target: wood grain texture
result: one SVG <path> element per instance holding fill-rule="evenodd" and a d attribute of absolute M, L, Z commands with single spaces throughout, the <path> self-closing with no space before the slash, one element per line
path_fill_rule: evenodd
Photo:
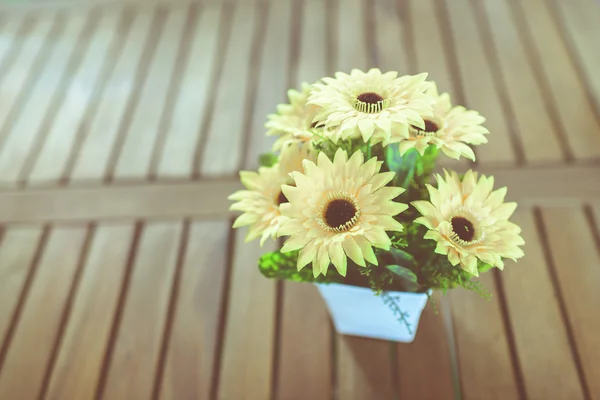
<path fill-rule="evenodd" d="M 14 119 L 4 128 L 8 130 L 3 143 L 0 147 L 0 182 L 17 183 L 22 168 L 32 150 L 47 113 L 51 110 L 52 103 L 56 100 L 56 95 L 64 76 L 68 71 L 71 57 L 88 20 L 85 15 L 80 17 L 67 18 L 61 32 L 46 48 L 46 52 L 50 53 L 44 63 L 45 65 L 36 79 L 32 79 L 33 84 L 29 92 L 29 96 L 25 98 Z"/>
<path fill-rule="evenodd" d="M 53 228 L 38 268 L 6 355 L 0 376 L 0 398 L 13 399 L 30 399 L 37 398 L 41 391 L 46 371 L 56 342 L 60 340 L 59 330 L 71 288 L 78 265 L 87 230 L 79 227 Z"/>
<path fill-rule="evenodd" d="M 577 69 L 561 36 L 557 26 L 554 22 L 549 9 L 549 2 L 541 0 L 534 0 L 525 2 L 513 2 L 512 4 L 518 17 L 521 29 L 530 35 L 529 50 L 536 52 L 538 73 L 543 75 L 547 82 L 557 112 L 562 122 L 561 128 L 566 134 L 566 139 L 575 159 L 600 159 L 600 125 L 585 91 L 584 83 L 579 78 Z M 569 101 L 564 101 L 565 92 L 569 94 Z"/>
<path fill-rule="evenodd" d="M 460 379 L 463 399 L 469 400 L 488 399 L 520 399 L 505 328 L 497 295 L 493 296 L 490 302 L 483 301 L 476 293 L 464 290 L 455 290 L 448 296 L 451 303 Z M 480 280 L 484 287 L 491 291 L 495 290 L 492 273 L 481 275 Z"/>
<path fill-rule="evenodd" d="M 66 327 L 47 391 L 44 398 L 49 400 L 76 399 L 89 399 L 94 398 L 100 377 L 100 373 L 120 292 L 126 271 L 127 258 L 130 253 L 134 230 L 132 223 L 116 225 L 110 224 L 101 224 L 97 226 L 72 309 L 69 321 Z"/>
<path fill-rule="evenodd" d="M 232 265 L 228 307 L 226 318 L 217 398 L 225 400 L 246 398 L 267 399 L 271 397 L 273 365 L 273 353 L 275 318 L 275 281 L 263 278 L 257 267 L 257 260 L 263 254 L 276 249 L 272 241 L 261 248 L 257 242 L 245 243 L 243 239 L 247 233 L 247 229 L 238 229 L 235 234 L 235 247 Z"/>
<path fill-rule="evenodd" d="M 365 12 L 364 11 L 365 3 L 360 0 L 339 0 L 334 3 L 329 2 L 334 19 L 332 23 L 335 28 L 334 38 L 335 42 L 334 59 L 335 70 L 347 73 L 356 68 L 365 71 L 374 65 L 369 58 L 369 53 L 367 48 Z"/>
<path fill-rule="evenodd" d="M 137 252 L 122 314 L 117 323 L 117 336 L 106 361 L 108 368 L 104 385 L 101 389 L 102 398 L 111 400 L 139 398 L 150 398 L 153 388 L 167 309 L 170 296 L 182 224 L 171 222 L 149 224 L 144 227 Z"/>
<path fill-rule="evenodd" d="M 562 318 L 552 281 L 539 239 L 531 212 L 525 211 L 516 214 L 513 219 L 523 230 L 523 237 L 526 244 L 524 248 L 526 256 L 516 264 L 507 262 L 501 276 L 518 357 L 524 377 L 525 387 L 528 398 L 535 399 L 554 398 L 579 399 L 584 397 L 565 328 L 565 322 Z M 554 382 L 553 386 L 547 383 Z"/>
<path fill-rule="evenodd" d="M 393 380 L 391 365 L 396 360 L 392 360 L 392 343 L 378 340 L 336 334 L 337 349 L 336 370 L 337 396 L 341 399 L 355 400 L 372 399 L 394 399 L 395 387 Z"/>
<path fill-rule="evenodd" d="M 517 124 L 526 160 L 531 163 L 554 162 L 561 161 L 564 155 L 558 138 L 559 132 L 551 117 L 554 111 L 550 109 L 548 104 L 535 76 L 536 72 L 528 61 L 528 54 L 517 31 L 515 23 L 506 3 L 490 0 L 486 0 L 482 2 L 472 1 L 476 6 L 483 8 L 480 13 L 487 16 L 483 22 L 489 25 L 493 42 L 487 45 L 494 45 L 496 58 L 494 62 L 498 63 Z"/>
<path fill-rule="evenodd" d="M 154 147 L 150 170 L 151 175 L 162 178 L 183 177 L 189 178 L 194 160 L 195 152 L 198 141 L 207 133 L 202 131 L 206 117 L 207 105 L 212 101 L 211 94 L 211 81 L 215 79 L 214 71 L 219 67 L 215 61 L 219 47 L 222 17 L 222 8 L 218 6 L 202 9 L 195 30 L 191 36 L 191 42 L 186 64 L 181 76 L 176 98 L 173 103 L 170 119 L 166 122 L 165 132 L 159 132 L 159 138 Z"/>
<path fill-rule="evenodd" d="M 209 399 L 212 380 L 218 372 L 214 368 L 218 347 L 218 327 L 221 310 L 223 306 L 222 301 L 227 265 L 227 248 L 230 232 L 229 223 L 224 221 L 195 223 L 192 225 L 177 294 L 175 314 L 165 360 L 163 377 L 160 388 L 160 400 L 201 399 Z"/>
<path fill-rule="evenodd" d="M 300 400 L 309 398 L 317 400 L 331 399 L 333 390 L 332 363 L 332 328 L 330 318 L 324 302 L 315 287 L 307 283 L 285 282 L 283 286 L 283 291 L 280 341 L 279 366 L 276 399 Z"/>
<path fill-rule="evenodd" d="M 543 208 L 542 213 L 544 225 L 547 231 L 549 248 L 554 265 L 554 270 L 564 303 L 569 324 L 572 331 L 577 352 L 580 358 L 585 380 L 591 398 L 600 396 L 600 383 L 595 377 L 600 375 L 600 336 L 596 334 L 600 329 L 600 316 L 597 305 L 600 304 L 600 293 L 593 288 L 600 279 L 600 253 L 582 209 L 572 208 Z M 573 268 L 577 268 L 578 273 L 573 273 Z"/>
<path fill-rule="evenodd" d="M 299 51 L 299 56 L 296 65 L 291 65 L 295 70 L 295 85 L 298 89 L 303 82 L 313 83 L 322 78 L 329 73 L 327 63 L 328 56 L 327 45 L 328 41 L 327 30 L 327 2 L 306 0 L 302 2 L 302 20 L 300 32 L 294 33 L 300 36 Z"/>
<path fill-rule="evenodd" d="M 147 76 L 142 86 L 138 101 L 133 110 L 131 120 L 121 133 L 123 137 L 121 148 L 113 148 L 111 161 L 116 162 L 116 166 L 108 165 L 108 171 L 115 180 L 138 180 L 145 179 L 148 175 L 156 141 L 162 127 L 161 123 L 164 116 L 164 111 L 167 106 L 168 94 L 174 79 L 174 73 L 180 50 L 180 45 L 189 17 L 190 9 L 177 9 L 171 11 L 167 14 L 162 33 L 157 43 L 155 52 L 151 60 Z"/>
<path fill-rule="evenodd" d="M 85 122 L 85 118 L 99 89 L 99 86 L 103 84 L 104 76 L 110 68 L 119 49 L 119 43 L 123 41 L 123 33 L 117 30 L 121 16 L 117 13 L 107 13 L 100 16 L 100 21 L 88 45 L 87 51 L 66 92 L 65 97 L 57 111 L 56 116 L 51 127 L 46 131 L 42 132 L 44 142 L 39 154 L 23 172 L 24 178 L 28 179 L 30 185 L 34 185 L 47 182 L 54 183 L 60 179 L 68 159 L 71 150 L 75 143 L 78 131 Z"/>
<path fill-rule="evenodd" d="M 424 310 L 419 324 L 414 342 L 409 344 L 400 343 L 395 345 L 397 357 L 396 364 L 397 375 L 395 379 L 400 399 L 454 399 L 455 391 L 454 387 L 452 365 L 448 343 L 448 334 L 444 325 L 443 314 L 435 314 L 432 304 L 428 304 Z M 432 384 L 432 377 L 435 377 L 435 384 Z M 438 303 L 437 308 L 443 312 Z"/>
<path fill-rule="evenodd" d="M 20 296 L 25 286 L 27 278 L 30 273 L 35 255 L 38 251 L 38 246 L 41 246 L 40 239 L 42 231 L 39 227 L 32 227 L 28 228 L 11 228 L 6 230 L 0 243 L 0 350 L 6 341 L 12 318 L 16 310 Z"/>
<path fill-rule="evenodd" d="M 416 72 L 409 70 L 411 64 L 408 59 L 410 53 L 408 47 L 409 34 L 408 15 L 400 13 L 401 8 L 396 2 L 388 0 L 379 0 L 372 2 L 373 14 L 372 26 L 374 26 L 374 45 L 376 50 L 377 66 L 383 71 L 399 71 L 399 75 L 403 75 Z"/>
<path fill-rule="evenodd" d="M 449 18 L 449 23 L 454 39 L 458 72 L 462 86 L 462 91 L 466 107 L 472 108 L 480 112 L 486 119 L 485 126 L 492 132 L 487 136 L 489 143 L 476 147 L 477 155 L 478 164 L 514 164 L 517 159 L 514 149 L 519 143 L 513 143 L 510 130 L 515 129 L 504 109 L 502 96 L 493 72 L 495 61 L 489 57 L 491 53 L 482 36 L 478 30 L 475 13 L 468 0 L 445 0 Z"/>

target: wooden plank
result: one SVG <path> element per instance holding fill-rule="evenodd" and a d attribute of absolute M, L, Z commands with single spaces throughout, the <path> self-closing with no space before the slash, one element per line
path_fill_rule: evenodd
<path fill-rule="evenodd" d="M 250 136 L 248 147 L 248 154 L 252 155 L 270 152 L 275 137 L 265 135 L 266 130 L 264 126 L 268 115 L 276 111 L 276 104 L 289 102 L 286 95 L 290 79 L 288 68 L 282 67 L 289 65 L 290 55 L 290 35 L 292 23 L 292 2 L 288 0 L 280 0 L 270 6 L 264 43 L 264 48 L 259 70 L 258 82 L 251 126 L 246 134 Z M 258 157 L 251 156 L 245 163 L 245 168 L 258 169 Z M 283 66 L 279 68 L 272 68 L 275 66 Z"/>
<path fill-rule="evenodd" d="M 0 178 L 2 182 L 14 183 L 18 181 L 20 172 L 31 150 L 53 102 L 56 101 L 56 95 L 71 63 L 71 57 L 88 20 L 87 16 L 83 16 L 67 18 L 61 35 L 50 44 L 51 55 L 44 61 L 44 65 L 38 78 L 34 84 L 29 97 L 21 109 L 14 123 L 10 125 L 10 131 L 0 151 Z"/>
<path fill-rule="evenodd" d="M 123 37 L 117 30 L 120 15 L 114 13 L 101 16 L 96 30 L 92 35 L 87 51 L 81 64 L 74 76 L 53 122 L 52 127 L 41 133 L 45 141 L 37 159 L 33 159 L 24 168 L 21 179 L 25 178 L 29 179 L 29 184 L 40 184 L 40 182 L 55 181 L 60 179 L 71 149 L 74 144 L 80 125 L 84 123 L 86 112 L 96 95 L 97 87 L 101 83 L 104 72 L 112 63 Z"/>
<path fill-rule="evenodd" d="M 23 16 L 11 15 L 11 18 L 6 18 L 2 21 L 2 25 L 0 27 L 0 33 L 4 39 L 0 43 L 0 83 L 4 78 L 4 69 L 10 62 L 14 61 L 13 52 L 19 48 L 17 40 L 20 37 L 19 32 L 23 24 L 26 20 Z"/>
<path fill-rule="evenodd" d="M 507 263 L 501 275 L 508 311 L 516 346 L 516 351 L 523 374 L 527 397 L 533 399 L 579 399 L 584 397 L 565 328 L 565 322 L 562 318 L 552 281 L 544 256 L 531 211 L 515 213 L 514 220 L 523 230 L 523 235 L 526 245 L 524 249 L 527 256 L 517 264 Z M 530 312 L 535 309 L 535 313 Z"/>
<path fill-rule="evenodd" d="M 145 226 L 140 241 L 121 317 L 117 322 L 117 335 L 107 360 L 106 380 L 101 391 L 102 398 L 114 400 L 123 399 L 144 399 L 151 398 L 162 339 L 164 324 L 168 306 L 181 232 L 181 223 L 152 223 Z"/>
<path fill-rule="evenodd" d="M 544 94 L 539 87 L 535 76 L 536 72 L 528 62 L 528 56 L 505 2 L 486 0 L 480 3 L 474 2 L 475 6 L 485 8 L 485 11 L 481 10 L 481 14 L 487 13 L 487 22 L 491 30 L 493 45 L 496 51 L 495 59 L 502 74 L 516 123 L 518 127 L 526 162 L 537 163 L 563 160 L 563 154 L 558 137 L 559 133 L 553 121 L 545 100 Z"/>
<path fill-rule="evenodd" d="M 176 308 L 165 360 L 164 372 L 161 384 L 160 400 L 200 399 L 210 399 L 211 384 L 218 373 L 214 368 L 219 341 L 218 329 L 221 312 L 228 258 L 229 222 L 197 222 L 192 225 L 176 299 Z"/>
<path fill-rule="evenodd" d="M 578 0 L 570 2 L 558 1 L 555 0 L 550 2 L 554 9 L 554 15 L 563 27 L 573 52 L 577 58 L 579 64 L 585 75 L 586 83 L 589 88 L 589 93 L 594 100 L 597 112 L 600 112 L 600 77 L 597 72 L 597 66 L 600 65 L 600 55 L 598 51 L 598 43 L 600 43 L 600 29 L 596 28 L 600 25 L 600 8 L 595 0 Z"/>
<path fill-rule="evenodd" d="M 205 109 L 211 100 L 210 86 L 217 66 L 215 60 L 217 56 L 222 15 L 221 6 L 212 6 L 203 9 L 195 31 L 191 38 L 191 43 L 188 57 L 170 119 L 164 133 L 159 136 L 155 145 L 150 167 L 151 175 L 161 178 L 180 177 L 189 177 L 194 160 L 196 145 L 203 134 L 202 129 L 206 115 Z"/>
<path fill-rule="evenodd" d="M 393 399 L 395 391 L 391 369 L 393 343 L 370 339 L 350 336 L 344 336 L 336 334 L 337 348 L 337 375 L 336 380 L 338 384 L 337 392 L 340 399 L 356 400 L 371 399 Z"/>
<path fill-rule="evenodd" d="M 336 70 L 347 73 L 356 68 L 365 71 L 374 64 L 368 57 L 364 9 L 365 3 L 361 0 L 344 0 L 342 1 L 336 1 L 335 14 L 334 13 L 336 31 L 335 42 L 335 51 L 336 57 L 334 62 Z"/>
<path fill-rule="evenodd" d="M 154 55 L 137 104 L 133 113 L 132 121 L 126 129 L 124 140 L 121 151 L 117 148 L 113 149 L 113 157 L 118 156 L 117 164 L 114 168 L 114 179 L 143 179 L 147 177 L 156 139 L 159 133 L 168 95 L 173 78 L 173 74 L 180 50 L 180 42 L 186 28 L 186 21 L 189 17 L 190 9 L 180 9 L 171 11 L 168 16 Z M 109 174 L 113 173 L 109 170 Z"/>
<path fill-rule="evenodd" d="M 600 131 L 599 121 L 596 116 L 587 96 L 582 82 L 578 79 L 577 70 L 554 22 L 548 8 L 548 2 L 541 0 L 511 3 L 520 19 L 522 28 L 527 30 L 539 55 L 538 68 L 544 73 L 558 113 L 562 122 L 562 128 L 576 160 L 600 158 L 600 135 L 596 134 Z M 569 101 L 564 101 L 564 93 L 569 93 Z M 596 5 L 600 16 L 600 6 Z"/>
<path fill-rule="evenodd" d="M 400 343 L 396 345 L 397 384 L 400 399 L 453 399 L 455 391 L 453 385 L 453 373 L 446 329 L 444 325 L 444 319 L 443 310 L 438 302 L 439 314 L 436 315 L 432 305 L 428 304 L 423 311 L 419 324 L 414 342 L 409 344 Z M 436 377 L 434 386 L 431 382 L 432 376 Z"/>
<path fill-rule="evenodd" d="M 256 240 L 245 244 L 243 239 L 247 233 L 247 229 L 237 229 L 235 239 L 235 246 L 229 291 L 229 308 L 227 312 L 217 396 L 218 399 L 267 399 L 271 396 L 273 365 L 273 352 L 275 317 L 275 281 L 267 279 L 261 275 L 257 267 L 257 260 L 264 253 L 275 250 L 274 242 L 268 242 L 261 248 Z"/>
<path fill-rule="evenodd" d="M 307 283 L 285 282 L 283 288 L 283 299 L 281 321 L 280 344 L 278 366 L 277 399 L 301 400 L 306 399 L 330 399 L 332 395 L 332 338 L 330 317 L 323 300 L 315 287 Z"/>
<path fill-rule="evenodd" d="M 154 39 L 163 27 L 159 20 L 160 14 L 156 13 L 136 13 L 130 34 L 119 59 L 109 79 L 104 85 L 98 108 L 83 135 L 81 147 L 74 146 L 64 175 L 72 180 L 98 180 L 102 178 L 107 166 L 111 152 L 131 97 L 134 93 L 139 82 L 139 77 L 144 75 L 143 71 L 145 63 L 141 63 L 155 47 Z"/>
<path fill-rule="evenodd" d="M 375 28 L 375 45 L 377 57 L 377 66 L 383 71 L 398 71 L 400 75 L 412 74 L 416 71 L 410 71 L 409 53 L 410 54 L 408 41 L 410 38 L 409 32 L 408 15 L 399 12 L 400 7 L 397 3 L 387 0 L 378 0 L 372 2 L 373 14 L 373 24 Z"/>
<path fill-rule="evenodd" d="M 78 261 L 86 235 L 86 229 L 79 227 L 54 228 L 51 234 L 38 268 L 6 355 L 0 380 L 0 398 L 13 399 L 32 399 L 37 397 L 42 389 L 46 371 L 54 347 L 57 342 L 62 319 L 77 269 Z"/>
<path fill-rule="evenodd" d="M 445 0 L 455 44 L 457 64 L 464 97 L 465 105 L 480 112 L 486 119 L 485 126 L 492 132 L 487 136 L 489 143 L 476 147 L 477 153 L 477 163 L 485 165 L 494 163 L 499 164 L 514 164 L 518 158 L 514 151 L 515 147 L 519 146 L 518 139 L 514 140 L 510 131 L 514 128 L 503 110 L 503 100 L 493 74 L 493 60 L 485 56 L 490 54 L 477 28 L 476 19 L 473 8 L 468 0 Z"/>
<path fill-rule="evenodd" d="M 296 88 L 300 88 L 302 82 L 313 83 L 322 78 L 327 74 L 327 6 L 326 2 L 306 0 L 302 2 L 302 24 L 299 31 L 294 34 L 300 35 L 299 54 L 296 65 L 291 66 L 296 68 L 295 73 L 295 84 Z"/>
<path fill-rule="evenodd" d="M 594 289 L 595 284 L 600 281 L 600 255 L 592 233 L 581 209 L 573 208 L 546 208 L 541 210 L 548 237 L 548 248 L 544 249 L 552 254 L 553 269 L 565 308 L 565 312 L 573 337 L 574 342 L 588 388 L 589 396 L 593 398 L 600 396 L 600 382 L 596 378 L 600 373 L 600 337 L 597 333 L 600 329 L 600 315 L 597 308 L 600 303 L 600 293 Z M 573 267 L 577 267 L 577 273 L 573 273 Z"/>
<path fill-rule="evenodd" d="M 255 30 L 260 26 L 256 23 L 260 15 L 257 7 L 243 4 L 238 4 L 235 9 L 227 51 L 222 67 L 222 71 L 215 95 L 213 111 L 206 140 L 203 144 L 202 155 L 199 165 L 200 171 L 189 171 L 193 173 L 199 172 L 204 176 L 210 177 L 234 174 L 239 166 L 243 150 L 241 145 L 231 146 L 231 142 L 241 142 L 246 128 L 244 124 L 244 115 L 248 100 L 252 103 L 253 99 L 248 98 L 248 92 L 250 76 L 250 67 L 253 56 Z"/>
<path fill-rule="evenodd" d="M 23 42 L 19 44 L 19 52 L 11 63 L 10 69 L 3 76 L 0 88 L 0 122 L 2 137 L 7 134 L 7 124 L 10 124 L 21 98 L 27 87 L 31 84 L 33 79 L 32 73 L 37 66 L 35 62 L 39 54 L 43 51 L 44 45 L 55 23 L 55 13 L 50 12 L 43 18 L 33 20 L 33 28 L 26 33 Z"/>
<path fill-rule="evenodd" d="M 518 387 L 510 355 L 510 350 L 497 294 L 496 292 L 489 303 L 482 299 L 475 293 L 461 289 L 455 289 L 449 296 L 452 312 L 462 393 L 462 398 L 466 400 L 493 399 L 516 399 L 520 398 Z M 480 281 L 486 289 L 495 291 L 493 273 L 482 274 Z"/>
<path fill-rule="evenodd" d="M 50 400 L 75 399 L 89 399 L 94 398 L 115 312 L 122 284 L 127 268 L 127 260 L 133 237 L 133 224 L 110 225 L 101 223 L 96 230 L 77 294 L 74 301 L 70 318 L 65 330 L 59 352 L 53 369 L 48 388 L 44 398 Z"/>
<path fill-rule="evenodd" d="M 205 181 L 161 184 L 117 185 L 107 187 L 95 186 L 76 188 L 63 188 L 34 189 L 0 192 L 0 223 L 16 222 L 73 221 L 104 219 L 161 218 L 170 217 L 227 218 L 230 214 L 228 208 L 231 203 L 225 200 L 228 195 L 243 188 L 238 179 L 217 181 Z M 521 207 L 529 207 L 537 205 L 578 205 L 600 199 L 600 187 L 596 184 L 599 171 L 599 167 L 570 167 L 507 169 L 479 168 L 480 173 L 494 176 L 497 187 L 509 185 L 509 196 L 512 201 L 518 201 Z M 560 192 L 555 189 L 561 187 Z"/>
<path fill-rule="evenodd" d="M 37 228 L 8 228 L 4 233 L 0 247 L 0 347 L 4 343 L 8 333 L 12 317 L 18 304 L 19 299 L 25 285 L 35 257 L 40 240 L 42 229 Z"/>

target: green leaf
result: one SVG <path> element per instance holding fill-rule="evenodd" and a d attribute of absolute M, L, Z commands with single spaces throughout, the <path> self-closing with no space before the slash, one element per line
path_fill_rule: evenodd
<path fill-rule="evenodd" d="M 264 153 L 259 156 L 259 162 L 260 166 L 267 167 L 271 167 L 277 163 L 278 161 L 278 156 L 272 153 Z"/>
<path fill-rule="evenodd" d="M 326 276 L 320 275 L 316 278 L 313 277 L 312 268 L 306 267 L 298 272 L 296 265 L 299 251 L 295 251 L 284 253 L 278 250 L 273 252 L 267 253 L 261 256 L 258 263 L 260 272 L 267 278 L 300 282 L 311 282 L 324 283 L 341 282 L 341 277 L 336 274 L 329 274 Z"/>
<path fill-rule="evenodd" d="M 419 290 L 420 286 L 417 281 L 418 280 L 417 276 L 414 272 L 407 268 L 397 265 L 387 265 L 386 268 L 397 276 L 399 279 L 397 283 L 401 290 L 408 292 L 415 292 Z"/>
<path fill-rule="evenodd" d="M 389 255 L 393 261 L 389 263 L 399 265 L 406 268 L 413 269 L 417 268 L 417 263 L 413 255 L 405 251 L 395 248 L 390 248 Z"/>
<path fill-rule="evenodd" d="M 393 184 L 407 189 L 414 176 L 415 172 L 415 164 L 419 156 L 418 152 L 414 149 L 407 151 L 404 156 L 400 156 L 397 146 L 387 146 L 386 151 L 386 163 L 389 170 L 395 172 L 396 175 L 393 181 Z"/>
<path fill-rule="evenodd" d="M 478 269 L 479 273 L 484 273 L 492 269 L 493 267 L 494 266 L 486 263 L 479 262 Z"/>

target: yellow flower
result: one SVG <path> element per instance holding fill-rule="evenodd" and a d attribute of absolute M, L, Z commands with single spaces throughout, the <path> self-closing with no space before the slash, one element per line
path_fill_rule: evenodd
<path fill-rule="evenodd" d="M 424 94 L 430 84 L 425 81 L 427 74 L 397 77 L 397 72 L 388 72 L 383 75 L 379 69 L 372 69 L 365 73 L 354 68 L 349 75 L 341 72 L 336 73 L 335 78 L 323 78 L 324 84 L 315 84 L 309 98 L 309 104 L 317 105 L 322 108 L 315 120 L 324 121 L 326 129 L 331 130 L 336 139 L 357 138 L 361 137 L 366 142 L 376 143 L 381 142 L 387 144 L 394 138 L 407 138 L 409 125 L 423 126 L 423 116 L 432 115 L 429 97 Z"/>
<path fill-rule="evenodd" d="M 479 113 L 461 106 L 452 107 L 449 93 L 438 94 L 437 86 L 433 83 L 427 93 L 431 97 L 433 104 L 433 116 L 424 116 L 425 127 L 410 126 L 408 139 L 400 141 L 399 146 L 400 156 L 412 148 L 416 148 L 422 156 L 426 148 L 431 144 L 442 150 L 449 157 L 457 159 L 463 156 L 474 161 L 476 156 L 473 151 L 467 144 L 477 145 L 487 143 L 485 135 L 490 132 L 480 124 L 486 121 Z"/>
<path fill-rule="evenodd" d="M 277 113 L 268 116 L 268 121 L 265 126 L 268 130 L 266 134 L 279 136 L 273 146 L 273 151 L 278 151 L 286 144 L 290 142 L 306 142 L 311 143 L 320 139 L 320 137 L 329 137 L 328 132 L 324 131 L 323 125 L 313 121 L 321 107 L 307 104 L 308 97 L 311 89 L 311 85 L 303 82 L 301 91 L 297 91 L 293 89 L 288 90 L 289 104 L 281 104 L 277 106 Z"/>
<path fill-rule="evenodd" d="M 239 191 L 229 196 L 229 199 L 237 201 L 229 209 L 238 210 L 244 213 L 235 220 L 233 227 L 237 228 L 242 226 L 251 225 L 245 241 L 249 241 L 261 236 L 260 245 L 262 246 L 268 237 L 276 238 L 277 232 L 284 219 L 280 212 L 280 204 L 286 203 L 287 199 L 281 190 L 282 184 L 293 184 L 293 180 L 289 173 L 302 170 L 302 163 L 303 159 L 314 160 L 314 155 L 309 150 L 309 146 L 295 143 L 288 143 L 283 147 L 278 163 L 271 167 L 260 167 L 258 172 L 246 171 L 240 171 L 241 183 L 248 189 Z"/>
<path fill-rule="evenodd" d="M 403 226 L 392 217 L 406 209 L 407 205 L 392 201 L 405 190 L 398 187 L 385 187 L 393 178 L 394 172 L 379 173 L 382 163 L 374 157 L 365 163 L 362 152 L 357 151 L 348 159 L 346 151 L 338 149 L 332 162 L 324 153 L 319 153 L 316 164 L 309 160 L 304 160 L 304 173 L 296 172 L 291 174 L 295 182 L 295 187 L 284 185 L 283 192 L 290 203 L 281 204 L 281 213 L 287 218 L 279 230 L 279 236 L 289 236 L 281 251 L 286 252 L 300 249 L 297 265 L 298 271 L 312 262 L 313 275 L 326 274 L 330 261 L 342 276 L 346 276 L 347 256 L 358 265 L 365 266 L 365 260 L 373 264 L 378 264 L 372 247 L 389 250 L 391 242 L 385 231 L 401 231 Z"/>
<path fill-rule="evenodd" d="M 517 259 L 525 255 L 520 247 L 525 242 L 520 235 L 521 229 L 515 224 L 508 221 L 516 208 L 516 203 L 504 203 L 506 187 L 493 191 L 494 178 L 482 176 L 477 180 L 477 173 L 469 170 L 461 181 L 457 173 L 444 171 L 444 177 L 436 174 L 438 188 L 427 185 L 431 201 L 415 201 L 411 203 L 423 215 L 414 221 L 423 225 L 429 229 L 424 238 L 437 241 L 436 253 L 446 255 L 453 266 L 460 264 L 461 268 L 478 277 L 477 259 L 503 270 L 503 258 Z"/>

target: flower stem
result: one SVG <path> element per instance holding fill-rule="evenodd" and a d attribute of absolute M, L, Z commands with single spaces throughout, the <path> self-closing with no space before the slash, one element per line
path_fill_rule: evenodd
<path fill-rule="evenodd" d="M 371 157 L 371 149 L 370 138 L 367 143 L 367 159 L 368 161 Z"/>

